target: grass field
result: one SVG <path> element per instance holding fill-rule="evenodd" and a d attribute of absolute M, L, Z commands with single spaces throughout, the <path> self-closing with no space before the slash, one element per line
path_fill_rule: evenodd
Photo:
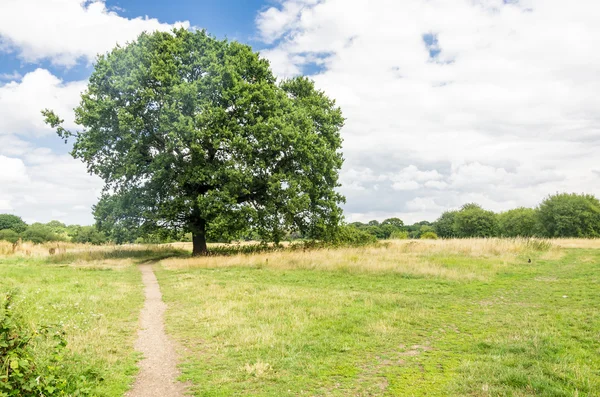
<path fill-rule="evenodd" d="M 168 307 L 167 328 L 184 349 L 183 378 L 192 382 L 194 394 L 200 396 L 254 395 L 259 396 L 303 395 L 312 396 L 600 396 L 600 314 L 597 307 L 600 294 L 600 252 L 595 241 L 564 240 L 555 242 L 552 248 L 543 242 L 534 244 L 518 240 L 462 240 L 422 242 L 393 242 L 383 247 L 299 252 L 277 252 L 259 255 L 166 260 L 156 269 Z"/>
<path fill-rule="evenodd" d="M 129 387 L 137 371 L 136 362 L 138 357 L 133 348 L 139 312 L 143 303 L 141 277 L 138 270 L 132 265 L 135 256 L 152 257 L 152 252 L 139 249 L 133 252 L 112 249 L 105 251 L 105 259 L 86 251 L 81 247 L 70 246 L 72 253 L 60 254 L 50 257 L 47 249 L 42 246 L 26 246 L 24 250 L 10 256 L 0 256 L 0 292 L 17 290 L 15 311 L 25 319 L 25 323 L 36 329 L 39 325 L 60 325 L 66 333 L 69 355 L 63 362 L 68 365 L 61 371 L 70 373 L 65 377 L 81 385 L 81 390 L 92 396 L 122 396 Z M 50 353 L 41 345 L 35 355 L 42 356 Z"/>
<path fill-rule="evenodd" d="M 67 333 L 74 376 L 85 376 L 93 396 L 122 396 L 134 379 L 137 356 L 133 350 L 138 314 L 144 299 L 137 263 L 153 260 L 167 307 L 167 330 L 182 348 L 182 379 L 188 381 L 195 396 L 595 396 L 600 395 L 600 248 L 600 240 L 556 240 L 552 242 L 520 240 L 448 240 L 444 241 L 394 241 L 374 247 L 301 251 L 282 250 L 258 254 L 188 258 L 185 243 L 172 247 L 95 247 L 64 245 L 53 257 L 48 255 L 49 246 L 24 246 L 13 254 L 9 245 L 0 256 L 0 290 L 20 289 L 18 309 L 30 323 L 62 323 Z"/>

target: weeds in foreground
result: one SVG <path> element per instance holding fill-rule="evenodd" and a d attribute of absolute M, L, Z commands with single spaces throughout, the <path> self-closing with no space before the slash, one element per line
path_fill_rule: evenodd
<path fill-rule="evenodd" d="M 44 325 L 34 329 L 30 328 L 14 309 L 15 291 L 0 295 L 0 396 L 34 397 L 43 396 L 49 397 L 70 395 L 87 396 L 90 391 L 89 379 L 84 376 L 74 376 L 74 370 L 72 357 L 66 349 L 67 343 L 64 330 L 58 325 L 50 326 Z"/>

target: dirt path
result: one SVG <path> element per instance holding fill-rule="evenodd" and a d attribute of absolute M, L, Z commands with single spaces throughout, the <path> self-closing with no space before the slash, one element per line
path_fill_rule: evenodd
<path fill-rule="evenodd" d="M 178 375 L 177 366 L 177 357 L 174 345 L 168 338 L 165 332 L 163 319 L 166 306 L 163 301 L 159 286 L 151 264 L 143 264 L 139 266 L 142 273 L 142 279 L 145 286 L 145 304 L 140 315 L 140 328 L 138 332 L 138 338 L 135 345 L 136 350 L 143 353 L 144 359 L 139 363 L 140 370 L 133 388 L 125 395 L 129 397 L 175 397 L 184 396 L 184 387 L 182 383 L 175 381 Z"/>

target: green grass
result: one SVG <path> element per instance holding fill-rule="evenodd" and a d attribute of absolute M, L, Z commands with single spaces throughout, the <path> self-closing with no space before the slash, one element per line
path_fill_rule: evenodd
<path fill-rule="evenodd" d="M 276 264 L 240 266 L 202 267 L 179 269 L 175 266 L 155 267 L 167 305 L 167 330 L 184 348 L 182 379 L 190 381 L 195 396 L 303 396 L 600 396 L 600 249 L 565 249 L 548 255 L 538 252 L 523 252 L 501 260 L 489 255 L 476 256 L 422 252 L 416 258 L 448 270 L 437 276 L 408 271 L 359 271 L 356 266 L 325 270 L 292 269 Z M 357 256 L 353 262 L 378 259 Z"/>
<path fill-rule="evenodd" d="M 133 348 L 139 312 L 143 303 L 143 288 L 139 271 L 130 264 L 115 263 L 89 264 L 80 267 L 51 264 L 56 258 L 38 258 L 6 257 L 0 259 L 0 291 L 18 290 L 16 309 L 31 326 L 59 324 L 65 329 L 68 342 L 69 356 L 65 360 L 68 369 L 75 378 L 85 377 L 84 383 L 90 387 L 90 396 L 122 396 L 131 384 L 137 371 L 136 362 L 138 357 Z M 46 352 L 42 350 L 36 353 L 43 356 Z"/>

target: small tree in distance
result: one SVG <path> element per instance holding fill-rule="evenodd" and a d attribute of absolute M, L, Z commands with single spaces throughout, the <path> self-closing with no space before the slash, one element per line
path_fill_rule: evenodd
<path fill-rule="evenodd" d="M 479 205 L 474 203 L 464 204 L 461 210 L 456 213 L 454 223 L 456 232 L 458 237 L 493 237 L 498 235 L 498 224 L 495 212 L 485 210 Z"/>
<path fill-rule="evenodd" d="M 88 85 L 75 112 L 77 123 L 84 128 L 75 132 L 65 130 L 59 117 L 48 109 L 43 112 L 47 122 L 65 139 L 74 138 L 73 156 L 85 162 L 90 172 L 100 176 L 105 182 L 105 193 L 95 214 L 101 229 L 106 219 L 112 227 L 138 228 L 147 232 L 159 229 L 192 232 L 194 256 L 207 253 L 206 237 L 208 233 L 233 238 L 253 228 L 263 240 L 279 242 L 285 233 L 296 230 L 311 238 L 332 239 L 343 216 L 339 204 L 345 199 L 335 191 L 342 162 L 340 130 L 344 122 L 340 109 L 308 79 L 300 77 L 277 83 L 266 60 L 260 58 L 248 45 L 218 40 L 202 31 L 181 30 L 143 34 L 134 42 L 99 57 Z"/>
<path fill-rule="evenodd" d="M 18 216 L 10 214 L 0 214 L 0 230 L 12 230 L 13 232 L 20 233 L 24 232 L 27 228 L 28 225 Z"/>
<path fill-rule="evenodd" d="M 531 237 L 539 234 L 538 214 L 535 209 L 529 208 L 521 207 L 503 212 L 498 214 L 498 219 L 500 236 L 505 237 Z"/>

